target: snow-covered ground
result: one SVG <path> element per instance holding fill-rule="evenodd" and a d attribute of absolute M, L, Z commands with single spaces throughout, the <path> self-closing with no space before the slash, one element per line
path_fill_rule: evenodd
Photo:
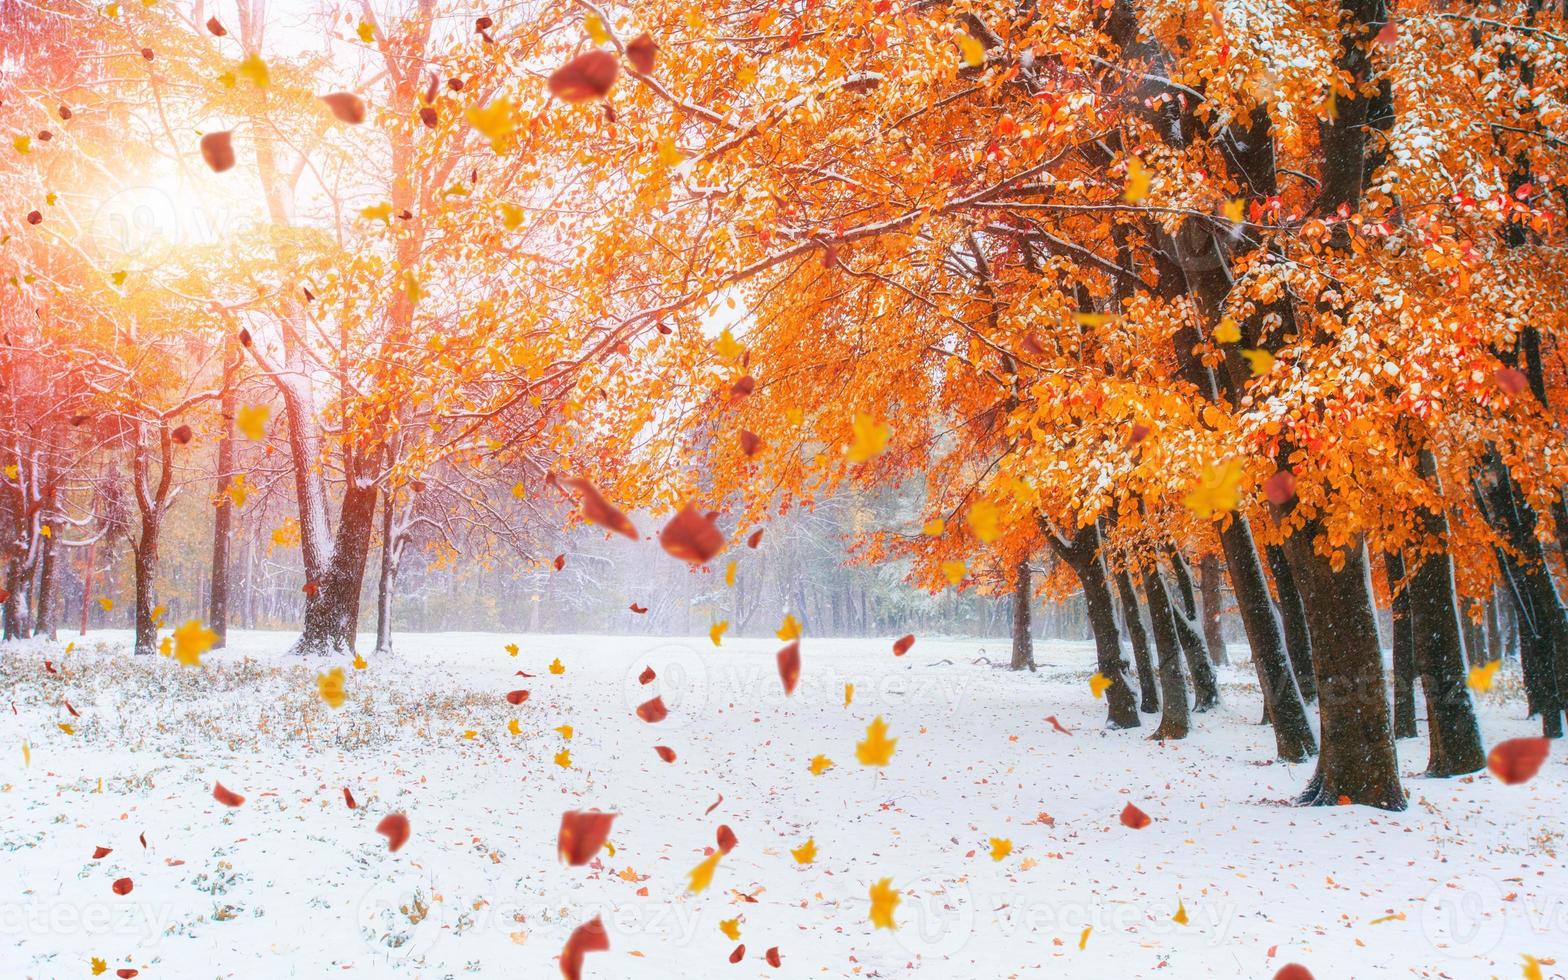
<path fill-rule="evenodd" d="M 896 659 L 887 640 L 804 640 L 801 686 L 786 699 L 774 665 L 775 641 L 470 634 L 400 635 L 397 657 L 347 671 L 348 703 L 333 711 L 316 694 L 317 663 L 285 657 L 286 634 L 240 633 L 200 669 L 125 655 L 125 634 L 93 633 L 75 645 L 31 643 L 0 648 L 0 977 L 89 977 L 92 956 L 147 977 L 556 977 L 556 958 L 573 927 L 601 914 L 612 949 L 586 956 L 585 978 L 796 977 L 1268 977 L 1291 961 L 1321 978 L 1519 976 L 1527 953 L 1558 977 L 1568 964 L 1568 765 L 1557 751 L 1533 782 L 1508 788 L 1489 776 L 1424 780 L 1425 739 L 1401 742 L 1409 811 L 1288 807 L 1311 767 L 1275 764 L 1250 666 L 1222 668 L 1225 704 L 1181 744 L 1103 730 L 1103 703 L 1089 696 L 1092 650 L 1085 644 L 1043 643 L 1036 676 L 994 669 L 976 659 L 1006 660 L 1006 641 L 921 641 Z M 620 813 L 596 864 L 569 868 L 555 854 L 561 812 L 590 807 Z M 1486 742 L 1539 732 L 1518 701 L 1488 695 L 1482 706 Z M 877 714 L 899 741 L 885 770 L 861 767 L 854 749 Z M 721 823 L 739 837 L 704 893 L 685 890 Z M 895 932 L 871 928 L 867 889 L 883 877 L 902 893 Z M 397 854 L 374 829 L 393 810 L 408 814 L 413 836 Z M 652 726 L 633 711 L 658 692 L 672 713 Z M 1117 816 L 1130 801 L 1154 818 L 1145 830 L 1124 827 Z M 720 921 L 737 919 L 745 958 L 735 966 Z M 248 799 L 235 809 L 212 799 L 215 780 Z M 789 853 L 811 838 L 817 861 L 800 866 Z M 994 862 L 990 838 L 1010 838 L 1013 853 Z M 819 753 L 836 764 L 819 776 L 807 770 Z M 520 707 L 503 698 L 516 688 L 532 692 Z M 122 897 L 110 886 L 128 876 L 135 888 Z"/>

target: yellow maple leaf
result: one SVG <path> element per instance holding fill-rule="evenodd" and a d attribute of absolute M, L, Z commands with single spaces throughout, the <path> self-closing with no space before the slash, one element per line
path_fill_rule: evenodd
<path fill-rule="evenodd" d="M 891 887 L 891 878 L 884 878 L 870 886 L 870 920 L 875 928 L 897 929 L 893 917 L 894 911 L 900 900 L 900 894 Z"/>
<path fill-rule="evenodd" d="M 1258 349 L 1243 349 L 1242 354 L 1249 364 L 1254 378 L 1270 373 L 1275 365 L 1276 359 L 1269 351 Z"/>
<path fill-rule="evenodd" d="M 940 568 L 950 585 L 957 586 L 963 579 L 967 571 L 966 563 L 961 560 L 948 560 L 941 563 Z"/>
<path fill-rule="evenodd" d="M 853 463 L 863 463 L 881 454 L 885 449 L 891 434 L 892 429 L 872 416 L 862 413 L 856 413 L 852 419 L 853 440 L 847 451 L 848 460 Z"/>
<path fill-rule="evenodd" d="M 503 226 L 509 230 L 514 230 L 521 225 L 524 215 L 524 210 L 519 206 L 504 202 L 499 204 L 499 209 L 501 214 Z"/>
<path fill-rule="evenodd" d="M 375 29 L 372 24 L 362 21 L 356 26 L 356 33 L 360 40 L 367 44 L 373 42 Z"/>
<path fill-rule="evenodd" d="M 1241 341 L 1241 334 L 1238 323 L 1229 317 L 1224 317 L 1213 331 L 1213 338 L 1220 343 L 1235 343 Z"/>
<path fill-rule="evenodd" d="M 965 64 L 971 67 L 979 67 L 985 63 L 985 48 L 981 42 L 968 33 L 959 33 L 956 38 L 956 42 L 961 52 Z"/>
<path fill-rule="evenodd" d="M 27 154 L 31 152 L 31 138 L 27 135 L 19 135 L 13 138 L 13 146 L 18 153 L 23 154 Z"/>
<path fill-rule="evenodd" d="M 515 736 L 520 734 L 520 725 L 518 719 L 509 719 L 507 726 L 507 729 L 510 734 Z"/>
<path fill-rule="evenodd" d="M 92 975 L 97 976 L 102 974 L 107 971 L 108 967 L 104 959 L 97 957 L 90 958 L 90 967 Z"/>
<path fill-rule="evenodd" d="M 820 775 L 834 765 L 833 761 L 824 755 L 818 754 L 811 759 L 808 766 L 809 771 L 814 775 Z"/>
<path fill-rule="evenodd" d="M 737 919 L 720 920 L 719 927 L 722 933 L 731 941 L 738 941 L 740 937 L 739 920 Z"/>
<path fill-rule="evenodd" d="M 524 499 L 526 496 L 526 487 L 522 481 L 518 481 L 512 488 L 512 495 L 517 499 Z"/>
<path fill-rule="evenodd" d="M 267 405 L 241 406 L 236 415 L 235 421 L 237 429 L 247 438 L 253 440 L 265 439 L 267 422 L 270 414 L 270 409 Z"/>
<path fill-rule="evenodd" d="M 1129 157 L 1127 167 L 1127 180 L 1124 191 L 1123 199 L 1130 203 L 1137 203 L 1145 199 L 1148 195 L 1150 187 L 1150 175 L 1138 158 Z"/>
<path fill-rule="evenodd" d="M 115 601 L 111 598 L 106 597 L 102 597 L 97 600 L 102 610 L 106 612 L 112 610 Z"/>
<path fill-rule="evenodd" d="M 787 642 L 797 639 L 801 636 L 801 629 L 800 625 L 793 615 L 786 613 L 781 626 L 776 632 L 776 636 L 781 640 Z"/>
<path fill-rule="evenodd" d="M 57 723 L 57 727 L 63 732 L 68 735 L 74 735 L 75 734 L 73 726 L 68 723 Z"/>
<path fill-rule="evenodd" d="M 548 667 L 548 671 L 553 675 L 559 675 L 564 674 L 566 668 L 557 656 Z"/>
<path fill-rule="evenodd" d="M 1089 677 L 1089 684 L 1093 696 L 1097 699 L 1103 698 L 1105 691 L 1114 683 L 1111 679 L 1106 677 L 1098 671 Z"/>
<path fill-rule="evenodd" d="M 968 524 L 975 535 L 982 543 L 989 543 L 1000 536 L 1000 515 L 996 506 L 988 500 L 980 499 L 971 506 L 966 517 Z"/>
<path fill-rule="evenodd" d="M 514 657 L 518 656 L 520 649 L 517 643 L 510 643 L 505 645 L 503 649 L 507 651 L 510 656 Z"/>
<path fill-rule="evenodd" d="M 809 864 L 813 863 L 817 854 L 817 849 L 813 838 L 808 838 L 807 842 L 796 848 L 791 849 L 790 853 L 796 862 L 800 864 Z"/>
<path fill-rule="evenodd" d="M 709 634 L 710 639 L 714 646 L 721 646 L 721 637 L 728 627 L 729 623 L 727 620 L 715 623 L 710 626 Z"/>
<path fill-rule="evenodd" d="M 1189 924 L 1189 919 L 1183 903 L 1179 898 L 1177 911 L 1172 915 L 1172 921 L 1181 925 L 1185 925 Z"/>
<path fill-rule="evenodd" d="M 1525 962 L 1522 969 L 1524 980 L 1543 980 L 1543 976 L 1541 968 L 1541 962 L 1535 957 L 1528 954 L 1521 954 Z"/>
<path fill-rule="evenodd" d="M 940 518 L 935 518 L 925 523 L 922 527 L 922 533 L 927 536 L 937 536 L 942 534 L 945 529 L 945 521 Z"/>
<path fill-rule="evenodd" d="M 1227 220 L 1235 224 L 1242 223 L 1244 217 L 1245 203 L 1243 199 L 1238 198 L 1227 201 L 1222 208 L 1222 213 Z"/>
<path fill-rule="evenodd" d="M 165 636 L 160 640 L 158 651 L 160 656 L 167 657 L 172 656 L 172 646 L 173 640 L 172 636 Z"/>
<path fill-rule="evenodd" d="M 1182 504 L 1197 517 L 1204 520 L 1212 519 L 1220 514 L 1235 511 L 1239 504 L 1239 486 L 1242 474 L 1242 463 L 1238 460 L 1232 460 L 1208 467 L 1200 477 L 1199 485 L 1185 495 Z"/>
<path fill-rule="evenodd" d="M 862 765 L 884 766 L 888 764 L 898 740 L 887 738 L 887 725 L 879 714 L 868 726 L 865 740 L 858 742 L 856 746 L 856 757 Z"/>
<path fill-rule="evenodd" d="M 367 220 L 375 221 L 379 220 L 385 224 L 389 224 L 393 213 L 393 206 L 388 202 L 383 201 L 379 203 L 360 209 L 360 215 Z"/>
<path fill-rule="evenodd" d="M 329 670 L 318 674 L 316 679 L 319 697 L 334 709 L 340 708 L 346 701 L 345 680 L 345 673 L 342 667 L 334 667 Z"/>
<path fill-rule="evenodd" d="M 723 852 L 716 850 L 689 873 L 688 892 L 699 893 L 706 889 L 711 883 L 713 876 Z"/>
<path fill-rule="evenodd" d="M 846 683 L 844 689 L 844 706 L 847 707 L 851 705 L 854 694 L 854 683 Z"/>
<path fill-rule="evenodd" d="M 553 729 L 560 734 L 564 739 L 569 741 L 573 738 L 574 730 L 572 726 L 568 724 L 563 725 Z"/>
<path fill-rule="evenodd" d="M 7 478 L 13 481 L 17 480 L 19 475 L 19 468 L 17 464 L 10 464 L 5 467 L 4 471 Z"/>
<path fill-rule="evenodd" d="M 597 14 L 589 13 L 584 19 L 584 28 L 591 40 L 597 45 L 609 44 L 610 34 L 603 21 Z"/>
<path fill-rule="evenodd" d="M 197 620 L 193 619 L 187 621 L 173 631 L 173 658 L 181 664 L 188 666 L 201 666 L 200 656 L 212 648 L 218 639 L 218 635 Z"/>
<path fill-rule="evenodd" d="M 571 759 L 569 749 L 563 749 L 554 755 L 554 763 L 564 769 L 571 767 Z"/>
<path fill-rule="evenodd" d="M 241 61 L 236 70 L 237 75 L 250 81 L 259 89 L 266 89 L 270 83 L 270 73 L 264 60 L 259 55 L 253 54 Z"/>
<path fill-rule="evenodd" d="M 1010 839 L 992 837 L 990 840 L 991 849 L 990 853 L 993 860 L 998 862 L 1002 860 L 1010 854 L 1013 846 Z"/>
<path fill-rule="evenodd" d="M 355 670 L 362 670 L 368 668 L 368 662 L 360 654 L 356 652 L 353 660 L 352 665 Z"/>
<path fill-rule="evenodd" d="M 248 488 L 243 474 L 237 474 L 229 483 L 225 491 L 235 507 L 243 507 L 248 497 Z"/>
<path fill-rule="evenodd" d="M 462 734 L 462 738 L 469 740 L 475 739 L 478 733 L 477 730 L 465 730 Z"/>
<path fill-rule="evenodd" d="M 465 116 L 471 127 L 490 140 L 492 149 L 498 153 L 503 151 L 510 136 L 516 131 L 516 120 L 514 107 L 508 99 L 503 97 L 495 100 L 486 106 L 470 106 L 465 111 Z"/>
<path fill-rule="evenodd" d="M 661 166 L 668 168 L 673 168 L 681 165 L 686 159 L 686 155 L 677 146 L 673 137 L 667 136 L 658 141 L 656 145 L 657 151 L 657 159 Z"/>
<path fill-rule="evenodd" d="M 1467 683 L 1472 690 L 1483 693 L 1490 690 L 1501 665 L 1501 660 L 1494 660 L 1482 665 L 1470 668 L 1468 672 Z"/>

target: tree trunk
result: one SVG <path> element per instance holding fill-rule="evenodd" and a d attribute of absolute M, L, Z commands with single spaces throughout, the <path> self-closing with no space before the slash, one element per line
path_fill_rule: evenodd
<path fill-rule="evenodd" d="M 41 564 L 38 582 L 37 610 L 31 635 L 54 641 L 57 637 L 57 628 L 55 614 L 55 594 L 58 583 L 58 546 L 52 536 L 43 539 Z"/>
<path fill-rule="evenodd" d="M 1018 670 L 1026 668 L 1033 672 L 1036 668 L 1033 651 L 1031 627 L 1031 611 L 1033 595 L 1031 570 L 1026 557 L 1017 563 L 1015 571 L 1015 583 L 1012 605 L 1012 648 L 1011 669 Z"/>
<path fill-rule="evenodd" d="M 377 627 L 375 655 L 380 656 L 390 655 L 393 651 L 391 631 L 392 623 L 392 604 L 400 562 L 403 540 L 394 524 L 395 509 L 392 490 L 389 485 L 382 493 L 382 548 L 377 607 Z"/>
<path fill-rule="evenodd" d="M 1340 551 L 1341 567 L 1316 550 L 1317 524 L 1312 520 L 1286 539 L 1295 579 L 1302 591 L 1312 642 L 1322 724 L 1322 738 L 1316 773 L 1301 799 L 1302 803 L 1332 805 L 1342 801 L 1394 810 L 1403 809 L 1407 803 L 1399 776 L 1387 686 L 1383 671 L 1363 543 Z"/>
<path fill-rule="evenodd" d="M 133 547 L 134 595 L 133 627 L 134 631 L 134 654 L 140 656 L 151 655 L 157 651 L 157 629 L 153 614 L 156 605 L 155 582 L 158 565 L 158 539 L 159 529 L 156 520 L 150 521 L 143 517 L 140 538 Z"/>
<path fill-rule="evenodd" d="M 1216 665 L 1228 664 L 1228 654 L 1223 635 L 1222 624 L 1221 567 L 1214 555 L 1205 555 L 1199 562 L 1199 578 L 1202 607 L 1201 613 L 1204 637 Z"/>
<path fill-rule="evenodd" d="M 1185 560 L 1173 547 L 1169 552 L 1169 560 L 1177 585 L 1177 594 L 1181 603 L 1172 607 L 1173 622 L 1181 648 L 1187 660 L 1195 694 L 1195 703 L 1192 710 L 1203 714 L 1218 706 L 1220 699 L 1211 651 L 1207 647 L 1197 624 L 1198 610 L 1190 576 Z"/>
<path fill-rule="evenodd" d="M 237 406 L 237 392 L 233 380 L 240 364 L 237 347 L 233 349 L 225 368 L 222 393 L 220 397 L 220 431 L 216 461 L 217 475 L 214 502 L 213 539 L 211 562 L 211 587 L 208 609 L 208 627 L 218 635 L 213 648 L 223 648 L 226 644 L 232 565 L 231 557 L 232 501 L 228 492 L 235 466 L 235 451 L 233 437 L 233 421 Z"/>
<path fill-rule="evenodd" d="M 1430 751 L 1427 775 L 1437 777 L 1479 772 L 1487 763 L 1467 684 L 1458 611 L 1455 600 L 1452 565 L 1446 547 L 1428 556 L 1413 572 L 1408 586 L 1416 668 L 1419 674 L 1427 716 Z"/>
<path fill-rule="evenodd" d="M 1158 656 L 1158 667 L 1161 697 L 1161 722 L 1152 737 L 1158 739 L 1183 739 L 1190 733 L 1190 718 L 1187 689 L 1181 666 L 1181 647 L 1176 631 L 1175 615 L 1163 580 L 1155 567 L 1146 565 L 1142 570 L 1142 579 Z"/>
<path fill-rule="evenodd" d="M 1394 731 L 1396 739 L 1416 737 L 1417 733 L 1414 699 L 1415 665 L 1415 640 L 1410 610 L 1410 598 L 1406 580 L 1406 570 L 1402 556 L 1399 552 L 1388 551 L 1383 556 L 1390 597 L 1392 625 L 1392 648 L 1394 703 Z"/>
<path fill-rule="evenodd" d="M 1485 606 L 1486 644 L 1486 658 L 1488 662 L 1497 662 L 1503 659 L 1504 644 L 1498 607 L 1499 603 L 1495 588 L 1487 598 Z"/>
<path fill-rule="evenodd" d="M 1316 701 L 1317 694 L 1310 635 L 1307 625 L 1305 608 L 1284 550 L 1280 545 L 1269 545 L 1266 549 L 1270 569 L 1279 597 L 1278 608 L 1291 670 L 1302 698 L 1307 702 Z"/>
<path fill-rule="evenodd" d="M 292 651 L 300 655 L 322 655 L 353 652 L 356 637 L 360 595 L 374 521 L 378 492 L 375 486 L 359 486 L 352 477 L 344 491 L 337 534 L 325 572 L 314 584 L 314 591 L 307 592 L 304 628 Z"/>
<path fill-rule="evenodd" d="M 1133 648 L 1141 696 L 1140 711 L 1147 713 L 1159 712 L 1159 699 L 1156 677 L 1147 634 L 1143 624 L 1139 601 L 1133 587 L 1130 574 L 1123 568 L 1115 576 L 1123 617 Z"/>
<path fill-rule="evenodd" d="M 1098 672 L 1111 683 L 1104 693 L 1107 703 L 1107 726 L 1111 728 L 1132 728 L 1140 725 L 1136 702 L 1127 679 L 1127 665 L 1123 657 L 1114 615 L 1114 605 L 1108 582 L 1097 525 L 1091 522 L 1078 528 L 1070 542 L 1064 541 L 1047 526 L 1042 528 L 1046 538 L 1062 559 L 1072 567 L 1083 588 L 1087 615 L 1096 648 Z"/>
<path fill-rule="evenodd" d="M 1265 715 L 1274 728 L 1278 759 L 1294 762 L 1304 761 L 1319 750 L 1285 646 L 1284 635 L 1272 604 L 1250 524 L 1244 515 L 1234 512 L 1219 533 L 1226 565 L 1257 673 L 1264 702 Z"/>

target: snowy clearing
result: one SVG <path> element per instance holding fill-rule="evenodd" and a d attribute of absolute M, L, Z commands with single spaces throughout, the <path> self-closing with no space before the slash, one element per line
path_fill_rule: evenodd
<path fill-rule="evenodd" d="M 899 659 L 887 640 L 804 640 L 801 686 L 786 699 L 773 664 L 777 641 L 480 634 L 399 635 L 399 655 L 347 673 L 348 702 L 335 712 L 319 699 L 313 675 L 329 663 L 284 657 L 291 634 L 238 632 L 199 669 L 125 654 L 126 633 L 94 632 L 65 655 L 63 642 L 0 647 L 5 749 L 0 758 L 0 976 L 89 977 L 92 956 L 147 977 L 551 977 L 570 930 L 602 914 L 612 948 L 587 955 L 584 977 L 1266 977 L 1293 961 L 1324 977 L 1518 976 L 1526 953 L 1559 977 L 1568 961 L 1568 876 L 1562 875 L 1568 767 L 1559 751 L 1531 783 L 1508 788 L 1489 776 L 1424 780 L 1425 737 L 1400 742 L 1409 811 L 1286 806 L 1312 770 L 1275 763 L 1250 664 L 1220 668 L 1226 702 L 1183 743 L 1155 744 L 1139 733 L 1102 731 L 1104 704 L 1089 697 L 1090 644 L 1042 642 L 1038 675 L 1018 675 L 973 661 L 1006 659 L 1006 641 L 920 641 Z M 618 812 L 608 848 L 589 867 L 566 867 L 554 852 L 562 811 L 595 808 Z M 1492 693 L 1478 703 L 1486 742 L 1538 733 L 1519 700 Z M 687 877 L 723 823 L 739 837 L 705 893 L 687 894 Z M 882 772 L 857 764 L 854 746 L 879 714 L 899 742 Z M 886 876 L 901 893 L 896 932 L 871 928 L 867 889 Z M 396 854 L 374 828 L 389 811 L 408 814 L 413 836 Z M 644 724 L 633 709 L 656 693 L 671 709 L 663 723 Z M 1130 801 L 1154 818 L 1143 831 L 1122 826 L 1117 816 Z M 737 919 L 745 959 L 734 965 L 721 921 Z M 234 809 L 213 800 L 214 781 L 248 798 Z M 789 854 L 810 838 L 818 857 L 806 866 Z M 1011 839 L 1012 854 L 994 862 L 990 838 Z M 818 753 L 836 764 L 819 776 L 807 770 Z M 532 692 L 518 707 L 503 696 L 516 688 Z M 135 888 L 122 897 L 110 885 L 128 876 Z"/>

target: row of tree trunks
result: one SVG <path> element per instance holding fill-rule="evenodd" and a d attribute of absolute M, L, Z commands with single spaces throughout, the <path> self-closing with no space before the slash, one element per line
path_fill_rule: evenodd
<path fill-rule="evenodd" d="M 1216 666 L 1228 664 L 1229 660 L 1222 629 L 1222 614 L 1221 581 L 1223 573 L 1219 561 L 1211 554 L 1202 556 L 1199 562 L 1199 579 L 1202 604 L 1202 622 L 1204 638 Z"/>
<path fill-rule="evenodd" d="M 1140 691 L 1140 710 L 1145 713 L 1153 713 L 1160 710 L 1160 700 L 1148 635 L 1144 627 L 1140 603 L 1134 590 L 1129 571 L 1124 568 L 1115 573 L 1116 585 L 1125 623 L 1133 649 Z"/>
<path fill-rule="evenodd" d="M 1114 604 L 1102 551 L 1098 527 L 1093 521 L 1076 528 L 1071 539 L 1063 540 L 1051 527 L 1042 525 L 1042 532 L 1058 557 L 1069 565 L 1077 576 L 1084 591 L 1086 605 L 1096 648 L 1098 672 L 1110 682 L 1104 693 L 1107 703 L 1107 726 L 1111 728 L 1140 727 L 1137 705 L 1127 678 L 1127 665 L 1122 653 L 1115 617 Z"/>
<path fill-rule="evenodd" d="M 1160 723 L 1152 737 L 1158 739 L 1185 739 L 1190 731 L 1190 713 L 1187 688 L 1182 668 L 1182 651 L 1176 624 L 1177 616 L 1172 607 L 1163 578 L 1153 566 L 1145 565 L 1140 571 L 1157 653 L 1161 709 Z"/>

